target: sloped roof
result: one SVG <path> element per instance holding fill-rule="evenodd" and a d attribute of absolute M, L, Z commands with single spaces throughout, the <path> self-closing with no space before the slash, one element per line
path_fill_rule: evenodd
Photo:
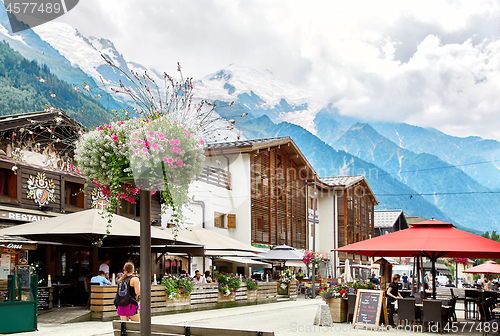
<path fill-rule="evenodd" d="M 331 186 L 340 186 L 348 188 L 349 187 L 355 184 L 364 179 L 364 175 L 354 175 L 350 176 L 346 176 L 326 177 L 320 178 L 321 181 Z"/>
<path fill-rule="evenodd" d="M 369 192 L 374 201 L 374 204 L 377 205 L 379 203 L 374 193 L 363 175 L 353 175 L 349 176 L 323 177 L 318 180 L 331 187 L 338 187 L 349 188 L 363 181 L 366 185 Z"/>
<path fill-rule="evenodd" d="M 253 147 L 257 145 L 273 145 L 276 143 L 286 141 L 290 141 L 292 140 L 290 136 L 280 137 L 271 138 L 257 139 L 237 141 L 216 143 L 218 142 L 208 143 L 206 147 L 207 150 L 220 149 L 238 147 L 238 148 L 251 146 Z"/>
<path fill-rule="evenodd" d="M 402 210 L 375 210 L 374 213 L 374 227 L 377 228 L 389 228 L 393 227 L 396 222 L 403 212 Z"/>

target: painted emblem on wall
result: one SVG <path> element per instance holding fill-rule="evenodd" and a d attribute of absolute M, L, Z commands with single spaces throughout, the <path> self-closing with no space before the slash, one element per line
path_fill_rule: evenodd
<path fill-rule="evenodd" d="M 41 206 L 47 205 L 50 202 L 55 202 L 55 185 L 52 179 L 48 180 L 45 174 L 39 172 L 35 178 L 31 174 L 27 182 L 28 186 L 27 199 L 33 199 L 35 203 Z"/>
<path fill-rule="evenodd" d="M 100 188 L 94 188 L 91 195 L 92 201 L 91 206 L 96 209 L 105 210 L 106 207 L 109 201 L 109 197 L 104 194 L 101 190 Z"/>

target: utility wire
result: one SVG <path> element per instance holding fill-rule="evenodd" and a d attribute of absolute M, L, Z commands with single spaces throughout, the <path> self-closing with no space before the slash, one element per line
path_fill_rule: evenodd
<path fill-rule="evenodd" d="M 491 160 L 489 161 L 485 161 L 473 163 L 454 165 L 450 164 L 449 166 L 438 167 L 424 168 L 420 169 L 403 171 L 397 172 L 388 173 L 378 174 L 378 176 L 391 175 L 398 175 L 404 173 L 408 173 L 426 171 L 432 170 L 447 169 L 466 166 L 476 165 L 490 163 L 496 162 L 500 162 L 500 160 Z"/>

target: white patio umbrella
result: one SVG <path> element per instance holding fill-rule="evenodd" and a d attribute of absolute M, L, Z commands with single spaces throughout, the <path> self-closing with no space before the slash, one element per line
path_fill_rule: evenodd
<path fill-rule="evenodd" d="M 345 281 L 348 282 L 352 282 L 351 270 L 350 263 L 349 259 L 346 259 L 345 262 L 345 270 L 344 268 L 345 274 Z"/>

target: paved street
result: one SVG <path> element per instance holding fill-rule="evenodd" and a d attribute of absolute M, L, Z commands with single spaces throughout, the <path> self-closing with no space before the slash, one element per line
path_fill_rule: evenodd
<path fill-rule="evenodd" d="M 323 302 L 318 298 L 314 300 L 299 298 L 299 300 L 223 309 L 211 310 L 153 317 L 151 322 L 161 324 L 170 324 L 193 325 L 227 328 L 233 328 L 272 331 L 278 336 L 301 335 L 305 336 L 320 335 L 374 335 L 377 331 L 352 330 L 348 324 L 336 324 L 332 327 L 324 327 L 314 326 L 313 323 L 318 304 Z M 112 322 L 81 322 L 68 324 L 39 324 L 39 332 L 15 334 L 20 335 L 81 336 L 112 335 Z M 391 330 L 391 334 L 407 335 L 407 332 Z M 455 334 L 469 335 L 469 332 Z M 416 336 L 422 333 L 411 333 Z"/>

